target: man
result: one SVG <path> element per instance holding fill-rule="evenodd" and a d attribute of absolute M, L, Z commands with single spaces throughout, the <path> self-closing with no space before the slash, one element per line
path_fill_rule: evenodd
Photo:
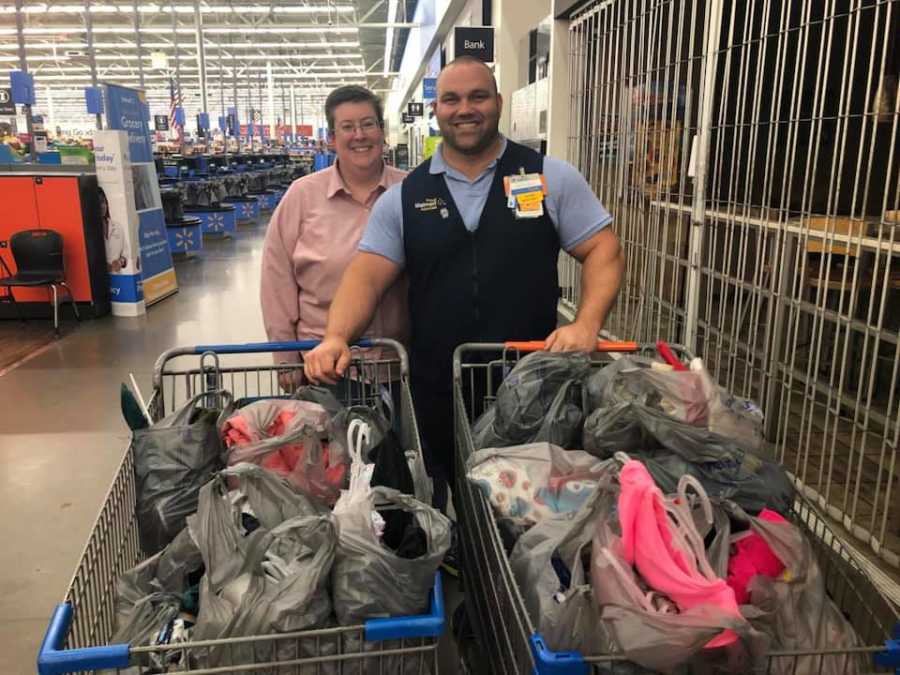
<path fill-rule="evenodd" d="M 454 479 L 451 363 L 453 350 L 461 343 L 545 339 L 550 351 L 591 351 L 620 285 L 624 262 L 617 238 L 607 226 L 612 220 L 579 173 L 568 163 L 548 158 L 502 137 L 497 130 L 503 102 L 489 67 L 474 59 L 463 56 L 447 65 L 438 78 L 434 110 L 444 139 L 434 155 L 383 196 L 374 208 L 357 254 L 344 276 L 333 303 L 322 344 L 305 357 L 305 372 L 311 381 L 332 382 L 344 372 L 350 359 L 348 344 L 365 328 L 383 293 L 405 269 L 410 281 L 409 302 L 411 325 L 410 366 L 414 399 L 429 472 L 435 482 L 435 506 L 445 508 L 448 484 Z M 559 291 L 557 265 L 560 246 L 583 263 L 581 305 L 574 323 L 556 329 Z M 527 189 L 522 199 L 506 187 L 519 180 Z M 546 183 L 546 195 L 533 184 L 541 185 L 541 175 Z"/>
<path fill-rule="evenodd" d="M 382 153 L 384 138 L 382 105 L 380 99 L 369 90 L 358 86 L 344 86 L 333 90 L 326 99 L 325 111 L 330 137 L 338 154 L 335 164 L 293 182 L 270 220 L 264 244 L 261 274 L 261 305 L 267 337 L 272 341 L 317 340 L 324 336 L 328 309 L 343 273 L 354 256 L 372 207 L 389 187 L 400 182 L 406 174 L 384 164 Z M 370 314 L 369 333 L 373 336 L 405 340 L 407 335 L 406 287 L 401 282 L 384 289 L 379 311 Z M 290 390 L 302 383 L 302 370 L 282 373 L 279 379 L 284 388 Z M 282 352 L 274 355 L 278 363 L 299 363 L 299 354 Z"/>

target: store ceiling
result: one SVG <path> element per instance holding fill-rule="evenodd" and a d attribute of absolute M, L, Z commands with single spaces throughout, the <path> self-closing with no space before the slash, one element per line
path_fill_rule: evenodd
<path fill-rule="evenodd" d="M 84 114 L 83 88 L 92 84 L 91 40 L 94 53 L 93 63 L 97 81 L 139 86 L 141 66 L 151 108 L 158 110 L 169 107 L 171 82 L 180 82 L 185 109 L 189 116 L 203 110 L 201 90 L 201 65 L 198 53 L 198 23 L 203 36 L 206 74 L 207 109 L 214 117 L 237 101 L 242 116 L 250 106 L 268 113 L 268 79 L 271 73 L 277 117 L 290 105 L 291 87 L 299 105 L 319 109 L 328 91 L 342 84 L 363 84 L 385 96 L 391 89 L 415 10 L 416 0 L 174 0 L 166 2 L 106 0 L 39 2 L 24 0 L 22 15 L 28 71 L 34 74 L 39 108 L 53 107 L 57 119 Z M 19 68 L 16 6 L 9 0 L 0 5 L 0 71 Z"/>

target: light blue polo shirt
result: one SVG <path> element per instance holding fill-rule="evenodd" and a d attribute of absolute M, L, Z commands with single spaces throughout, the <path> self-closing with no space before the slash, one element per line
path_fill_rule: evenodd
<path fill-rule="evenodd" d="M 557 228 L 562 248 L 568 252 L 607 226 L 612 220 L 611 214 L 604 208 L 583 176 L 570 163 L 545 156 L 543 164 L 548 193 L 544 202 L 548 215 Z M 404 267 L 405 261 L 401 184 L 394 184 L 375 202 L 358 250 L 380 255 Z M 498 160 L 506 149 L 507 139 L 503 137 L 497 158 L 476 178 L 471 180 L 451 167 L 443 160 L 440 143 L 431 159 L 430 174 L 444 174 L 444 179 L 466 227 L 471 233 L 476 230 L 494 178 Z"/>

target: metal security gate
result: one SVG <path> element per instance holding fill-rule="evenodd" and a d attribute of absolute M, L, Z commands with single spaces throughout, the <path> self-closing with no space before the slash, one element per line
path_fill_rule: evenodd
<path fill-rule="evenodd" d="M 702 357 L 723 386 L 761 402 L 767 414 L 766 435 L 774 453 L 805 491 L 854 536 L 895 567 L 900 567 L 900 493 L 896 466 L 900 424 L 900 103 L 897 86 L 900 63 L 900 0 L 609 0 L 591 3 L 573 16 L 570 27 L 570 160 L 582 171 L 612 214 L 627 257 L 626 281 L 605 329 L 611 334 L 643 341 L 661 339 L 686 344 Z M 561 260 L 564 311 L 573 311 L 580 296 L 578 265 L 565 255 Z"/>

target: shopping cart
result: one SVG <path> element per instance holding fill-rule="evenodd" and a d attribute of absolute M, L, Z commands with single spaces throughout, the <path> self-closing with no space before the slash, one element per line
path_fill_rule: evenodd
<path fill-rule="evenodd" d="M 466 585 L 466 603 L 474 610 L 470 614 L 494 673 L 549 674 L 567 673 L 584 674 L 593 672 L 614 673 L 626 663 L 624 657 L 550 651 L 529 616 L 508 559 L 493 510 L 484 495 L 465 479 L 467 459 L 475 450 L 470 426 L 495 398 L 498 387 L 523 353 L 540 350 L 544 343 L 468 344 L 459 346 L 454 355 L 453 371 L 457 458 L 457 507 L 462 509 L 460 535 Z M 798 496 L 792 519 L 805 530 L 817 555 L 829 593 L 856 630 L 864 646 L 860 648 L 770 652 L 767 656 L 766 673 L 790 673 L 800 675 L 819 672 L 844 662 L 850 657 L 867 660 L 874 672 L 900 672 L 900 643 L 892 641 L 900 613 L 865 575 L 859 561 L 844 546 L 823 517 L 811 504 Z M 603 366 L 615 352 L 656 353 L 656 346 L 631 343 L 599 343 L 596 365 Z M 684 348 L 673 346 L 673 350 L 689 361 L 690 355 Z M 798 657 L 808 657 L 804 661 L 801 669 Z"/>
<path fill-rule="evenodd" d="M 180 663 L 189 665 L 177 672 L 204 673 L 293 673 L 314 675 L 340 673 L 437 673 L 437 641 L 444 629 L 444 610 L 440 574 L 436 576 L 427 615 L 367 620 L 364 624 L 290 633 L 155 646 L 107 645 L 115 630 L 116 578 L 143 559 L 138 537 L 133 449 L 129 447 L 123 458 L 62 604 L 55 609 L 38 655 L 38 673 L 44 675 L 134 667 L 133 673 L 149 672 L 142 666 L 152 655 L 163 664 L 178 655 Z M 272 365 L 270 352 L 311 350 L 317 342 L 295 342 L 200 346 L 172 349 L 161 355 L 156 364 L 149 413 L 157 421 L 194 395 L 224 388 L 244 403 L 259 399 L 285 396 L 278 379 L 289 383 L 298 366 Z M 345 404 L 373 404 L 376 399 L 399 401 L 399 431 L 403 447 L 415 453 L 414 461 L 423 461 L 409 386 L 408 358 L 402 346 L 395 341 L 378 339 L 359 342 L 345 379 Z M 213 651 L 216 656 L 216 668 L 191 668 L 190 663 L 205 664 Z M 431 492 L 423 485 L 421 499 Z"/>

